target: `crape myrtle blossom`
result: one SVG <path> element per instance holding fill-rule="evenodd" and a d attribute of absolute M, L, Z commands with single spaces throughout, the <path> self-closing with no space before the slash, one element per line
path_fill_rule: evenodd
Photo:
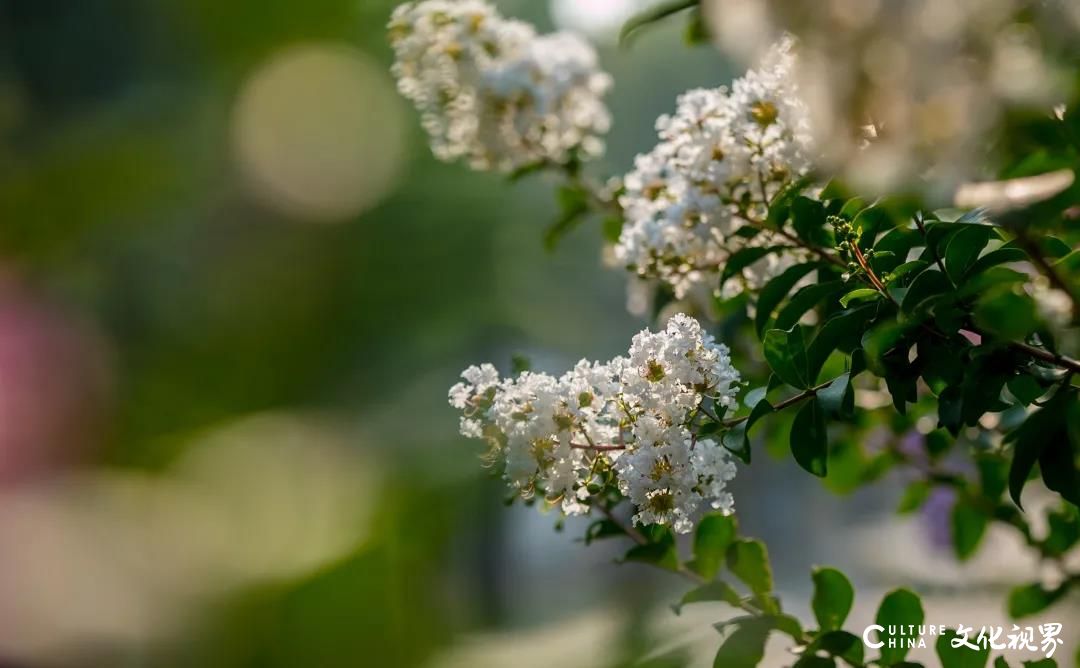
<path fill-rule="evenodd" d="M 537 494 L 560 505 L 567 515 L 584 514 L 610 490 L 608 481 L 637 508 L 632 521 L 640 525 L 664 524 L 683 534 L 691 530 L 695 514 L 706 508 L 731 512 L 734 502 L 725 485 L 735 476 L 735 467 L 727 451 L 713 440 L 695 438 L 694 423 L 708 408 L 734 408 L 741 377 L 731 364 L 728 347 L 717 343 L 693 318 L 680 314 L 671 318 L 662 332 L 643 331 L 634 336 L 628 353 L 604 363 L 582 360 L 560 377 L 525 371 L 515 378 L 502 378 L 491 364 L 469 367 L 449 393 L 450 404 L 462 411 L 461 434 L 486 440 L 504 464 L 504 476 L 517 495 L 527 499 Z"/>
<path fill-rule="evenodd" d="M 858 190 L 883 194 L 914 186 L 936 199 L 946 199 L 959 183 L 999 171 L 987 163 L 984 139 L 1013 113 L 1044 109 L 1069 98 L 1080 23 L 1080 3 L 1070 0 L 941 0 L 792 2 L 788 0 L 703 0 L 702 11 L 718 47 L 750 63 L 762 47 L 779 34 L 792 33 L 798 37 L 800 57 L 796 78 L 811 110 L 813 133 L 821 150 L 819 165 L 843 178 Z"/>
<path fill-rule="evenodd" d="M 445 161 L 466 160 L 473 169 L 508 171 L 539 163 L 566 163 L 571 157 L 585 159 L 599 155 L 603 149 L 601 138 L 610 127 L 611 117 L 602 99 L 611 86 L 611 77 L 598 69 L 596 51 L 586 42 L 569 32 L 539 36 L 530 24 L 501 17 L 491 5 L 481 0 L 428 0 L 403 4 L 395 9 L 388 29 L 396 58 L 392 69 L 402 94 L 416 105 L 436 156 Z"/>
<path fill-rule="evenodd" d="M 615 249 L 616 260 L 641 278 L 655 278 L 669 285 L 678 300 L 702 284 L 714 289 L 729 255 L 747 245 L 774 245 L 783 240 L 760 228 L 770 202 L 781 190 L 809 171 L 812 151 L 807 109 L 793 80 L 794 43 L 784 38 L 769 51 L 758 67 L 726 87 L 692 90 L 679 97 L 675 113 L 656 121 L 660 142 L 648 153 L 638 156 L 633 169 L 624 179 L 625 192 L 620 199 L 626 221 Z M 755 288 L 791 264 L 792 259 L 770 254 L 744 271 L 725 292 L 730 293 Z"/>

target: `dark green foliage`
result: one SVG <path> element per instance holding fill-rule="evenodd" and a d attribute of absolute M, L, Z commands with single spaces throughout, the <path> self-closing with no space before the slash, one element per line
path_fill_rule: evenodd
<path fill-rule="evenodd" d="M 807 471 L 819 477 L 824 477 L 827 473 L 827 450 L 828 446 L 826 430 L 825 414 L 818 398 L 813 398 L 805 403 L 796 415 L 791 432 L 791 451 L 797 463 Z"/>
<path fill-rule="evenodd" d="M 675 543 L 674 536 L 670 530 L 663 527 L 654 527 L 648 543 L 631 548 L 623 558 L 628 562 L 638 562 L 653 565 L 666 570 L 678 570 L 680 562 L 677 549 Z"/>
<path fill-rule="evenodd" d="M 945 634 L 941 635 L 935 645 L 935 650 L 941 662 L 942 668 L 982 668 L 986 665 L 989 658 L 990 651 L 989 647 L 975 649 L 962 645 L 958 647 L 952 647 L 952 640 L 958 636 L 954 631 L 947 630 Z"/>
<path fill-rule="evenodd" d="M 786 331 L 777 329 L 769 330 L 765 335 L 763 342 L 763 352 L 766 360 L 778 378 L 789 385 L 801 389 L 807 389 L 811 383 L 810 371 L 805 330 L 800 325 Z"/>

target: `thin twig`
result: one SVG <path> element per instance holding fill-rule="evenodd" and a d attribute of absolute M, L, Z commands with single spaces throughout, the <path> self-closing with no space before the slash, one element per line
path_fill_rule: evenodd
<path fill-rule="evenodd" d="M 1008 342 L 1009 347 L 1035 358 L 1080 374 L 1080 361 L 1058 354 L 1021 342 Z M 895 304 L 896 303 L 866 262 L 865 258 L 855 244 L 851 245 L 856 253 L 856 257 L 867 272 L 868 279 L 878 291 Z M 984 337 L 988 336 L 979 330 L 972 327 L 964 327 Z M 916 223 L 920 230 L 925 231 L 925 226 L 916 218 Z M 937 256 L 936 251 L 932 253 L 944 273 L 944 268 Z M 943 336 L 935 330 L 927 328 L 933 333 Z M 1041 257 L 1036 255 L 1032 257 Z"/>
<path fill-rule="evenodd" d="M 1080 373 L 1080 361 L 1075 360 L 1022 342 L 1009 342 L 1009 346 L 1014 349 L 1030 356 L 1067 369 L 1075 373 Z M 983 334 L 977 330 L 972 330 L 981 335 Z"/>
<path fill-rule="evenodd" d="M 836 380 L 834 379 L 808 389 L 798 394 L 777 403 L 773 407 L 773 411 L 779 411 L 813 397 L 821 390 L 828 388 Z M 726 427 L 733 427 L 747 420 L 749 415 L 743 416 L 726 420 L 721 423 Z"/>
<path fill-rule="evenodd" d="M 571 449 L 575 449 L 599 452 L 618 451 L 626 449 L 625 445 L 582 444 L 570 442 L 569 446 Z"/>
<path fill-rule="evenodd" d="M 597 508 L 604 514 L 607 519 L 617 526 L 629 537 L 638 544 L 643 546 L 650 544 L 649 540 L 631 524 L 626 523 L 615 515 L 611 507 L 601 504 L 597 504 Z"/>

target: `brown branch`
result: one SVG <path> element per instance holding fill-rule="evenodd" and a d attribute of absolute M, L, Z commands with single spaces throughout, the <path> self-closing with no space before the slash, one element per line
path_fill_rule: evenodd
<path fill-rule="evenodd" d="M 631 524 L 625 522 L 616 516 L 611 507 L 599 503 L 596 507 L 604 514 L 607 519 L 617 526 L 629 537 L 636 543 L 640 545 L 647 545 L 651 542 Z"/>
<path fill-rule="evenodd" d="M 602 452 L 626 450 L 626 445 L 582 444 L 570 442 L 569 446 L 571 449 L 575 449 Z"/>
<path fill-rule="evenodd" d="M 1075 373 L 1080 373 L 1080 361 L 1075 360 L 1022 342 L 1009 342 L 1009 346 L 1014 349 L 1024 353 L 1030 356 L 1067 369 Z M 983 334 L 977 330 L 972 330 L 981 335 Z"/>
<path fill-rule="evenodd" d="M 798 394 L 779 402 L 773 406 L 773 411 L 779 411 L 815 396 L 819 391 L 827 388 L 836 380 L 834 379 L 808 389 Z M 743 416 L 726 420 L 720 423 L 727 427 L 733 427 L 747 420 L 749 415 Z"/>

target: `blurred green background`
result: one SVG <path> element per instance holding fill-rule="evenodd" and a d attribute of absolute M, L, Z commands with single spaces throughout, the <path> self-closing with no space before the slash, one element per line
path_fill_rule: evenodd
<path fill-rule="evenodd" d="M 608 359 L 644 324 L 626 314 L 623 275 L 603 268 L 599 226 L 576 229 L 552 255 L 543 251 L 543 230 L 557 216 L 551 182 L 514 183 L 432 160 L 415 115 L 394 91 L 384 33 L 392 0 L 83 0 L 0 0 L 0 664 L 15 666 L 547 666 L 681 665 L 695 643 L 713 647 L 712 616 L 676 619 L 667 607 L 676 584 L 637 566 L 614 567 L 621 545 L 581 546 L 581 521 L 553 534 L 554 516 L 503 504 L 504 486 L 480 466 L 481 446 L 460 439 L 445 393 L 466 365 L 490 359 L 506 370 L 516 352 L 555 372 L 582 357 Z M 888 492 L 863 492 L 857 503 L 834 498 L 784 460 L 741 472 L 734 487 L 745 532 L 768 540 L 781 587 L 806 587 L 809 565 L 825 561 L 847 570 L 861 589 L 926 576 L 950 600 L 965 576 L 931 564 L 875 558 L 884 537 L 862 538 L 862 552 L 840 536 L 854 520 L 875 521 L 895 502 Z M 619 174 L 655 142 L 654 122 L 684 89 L 729 82 L 733 69 L 713 49 L 685 47 L 680 21 L 646 33 L 628 50 L 611 47 L 610 32 L 596 31 L 603 66 L 615 76 L 615 127 L 596 175 Z M 502 11 L 552 30 L 554 17 L 596 30 L 637 0 L 505 0 Z"/>
<path fill-rule="evenodd" d="M 182 2 L 5 0 L 0 5 L 0 413 L 0 469 L 9 509 L 0 520 L 0 540 L 18 554 L 0 560 L 6 597 L 0 654 L 14 665 L 415 665 L 427 662 L 461 633 L 565 616 L 606 586 L 585 570 L 611 556 L 588 557 L 572 584 L 548 564 L 551 519 L 502 509 L 502 487 L 482 470 L 475 445 L 459 439 L 445 392 L 465 365 L 485 359 L 506 363 L 518 351 L 556 368 L 582 356 L 611 356 L 641 324 L 626 316 L 621 275 L 601 269 L 599 230 L 582 228 L 553 256 L 542 250 L 543 227 L 556 215 L 548 183 L 514 185 L 431 159 L 414 113 L 394 92 L 384 28 L 394 3 L 389 0 L 191 0 Z M 676 25 L 627 52 L 604 47 L 603 60 L 620 82 L 612 103 L 620 110 L 606 172 L 622 171 L 652 136 L 652 123 L 686 85 L 728 76 L 716 53 L 683 49 Z M 504 12 L 553 27 L 545 2 L 503 2 Z M 528 520 L 542 525 L 525 544 L 509 545 L 508 527 Z M 557 539 L 575 561 L 585 554 L 569 535 Z M 324 455 L 344 462 L 310 465 Z M 526 564 L 505 564 L 523 551 Z"/>

